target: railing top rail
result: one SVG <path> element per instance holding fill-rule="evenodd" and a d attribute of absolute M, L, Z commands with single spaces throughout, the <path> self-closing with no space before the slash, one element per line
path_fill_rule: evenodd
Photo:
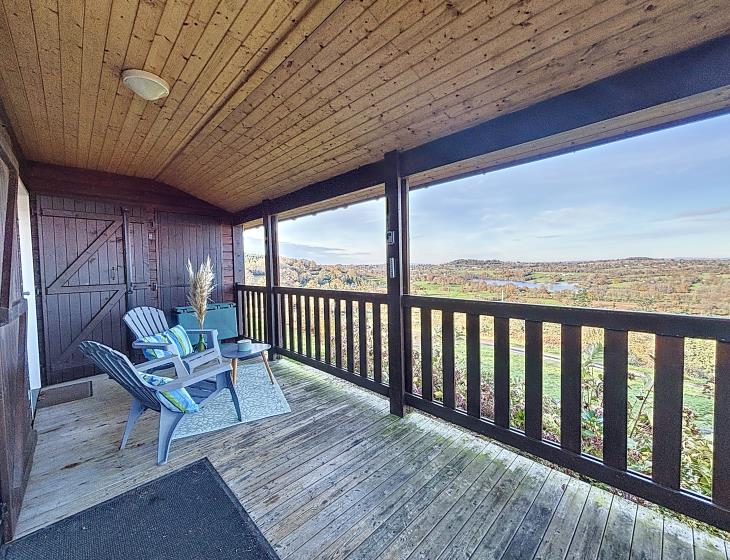
<path fill-rule="evenodd" d="M 236 289 L 245 291 L 258 292 L 262 292 L 262 293 L 266 292 L 266 287 L 264 286 L 258 286 L 243 284 L 236 284 Z"/>
<path fill-rule="evenodd" d="M 285 293 L 308 296 L 352 300 L 361 300 L 378 303 L 387 303 L 387 294 L 383 293 L 355 291 L 322 289 L 303 288 L 276 286 L 273 289 L 274 293 Z"/>
<path fill-rule="evenodd" d="M 730 341 L 730 319 L 726 318 L 663 313 L 592 308 L 566 307 L 559 306 L 472 300 L 426 296 L 407 295 L 403 297 L 404 306 L 462 313 L 468 313 L 514 319 L 603 328 L 613 330 L 643 332 L 669 336 Z"/>

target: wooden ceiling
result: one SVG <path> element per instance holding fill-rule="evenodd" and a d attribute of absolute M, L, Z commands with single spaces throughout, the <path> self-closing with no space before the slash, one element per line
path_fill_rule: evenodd
<path fill-rule="evenodd" d="M 386 151 L 407 148 L 521 108 L 640 64 L 730 33 L 730 0 L 319 0 L 0 0 L 0 95 L 25 159 L 155 178 L 233 212 L 381 158 Z M 150 104 L 120 86 L 120 72 L 126 68 L 141 68 L 163 76 L 171 85 L 170 97 Z"/>

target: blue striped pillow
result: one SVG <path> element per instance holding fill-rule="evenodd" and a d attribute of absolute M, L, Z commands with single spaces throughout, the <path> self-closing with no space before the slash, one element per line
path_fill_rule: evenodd
<path fill-rule="evenodd" d="M 168 392 L 164 391 L 156 393 L 158 399 L 163 406 L 175 412 L 192 413 L 199 411 L 199 405 L 194 401 L 185 388 L 182 388 Z M 156 386 L 162 386 L 174 380 L 165 377 L 149 374 L 141 374 L 141 376 L 148 384 Z"/>
<path fill-rule="evenodd" d="M 181 325 L 178 325 L 161 333 L 166 336 L 176 347 L 179 356 L 185 357 L 193 353 L 194 351 L 192 344 L 186 331 Z"/>
<path fill-rule="evenodd" d="M 151 360 L 166 357 L 172 355 L 172 353 L 161 349 L 153 349 L 149 348 L 142 351 L 146 359 Z M 162 333 L 152 335 L 141 338 L 141 342 L 153 342 L 167 344 L 172 342 Z"/>
<path fill-rule="evenodd" d="M 176 350 L 175 354 L 182 357 L 185 357 L 194 352 L 192 345 L 185 329 L 178 324 L 177 326 L 157 334 L 148 336 L 141 339 L 142 342 L 156 342 L 168 344 L 173 344 Z M 149 360 L 161 358 L 173 355 L 173 353 L 159 349 L 144 349 L 143 354 Z"/>

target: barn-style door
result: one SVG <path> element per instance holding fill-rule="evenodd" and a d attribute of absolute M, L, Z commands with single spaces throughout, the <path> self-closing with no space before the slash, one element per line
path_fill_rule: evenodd
<path fill-rule="evenodd" d="M 79 343 L 87 339 L 96 340 L 124 352 L 128 349 L 127 331 L 122 326 L 121 318 L 128 308 L 146 303 L 150 287 L 148 263 L 149 247 L 147 223 L 133 212 L 105 205 L 95 211 L 60 208 L 39 208 L 37 217 L 39 242 L 42 249 L 40 256 L 45 352 L 45 384 L 53 384 L 91 375 L 92 370 L 78 350 Z"/>

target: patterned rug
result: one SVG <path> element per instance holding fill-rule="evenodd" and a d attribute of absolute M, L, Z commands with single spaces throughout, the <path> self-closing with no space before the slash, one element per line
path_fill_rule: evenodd
<path fill-rule="evenodd" d="M 257 359 L 246 361 L 239 361 L 238 367 L 236 389 L 240 404 L 243 422 L 237 420 L 234 406 L 228 391 L 223 391 L 204 406 L 200 413 L 186 415 L 180 423 L 174 433 L 173 440 L 223 429 L 241 423 L 250 422 L 272 416 L 290 413 L 291 409 L 280 387 L 276 382 L 272 385 L 263 363 Z"/>

